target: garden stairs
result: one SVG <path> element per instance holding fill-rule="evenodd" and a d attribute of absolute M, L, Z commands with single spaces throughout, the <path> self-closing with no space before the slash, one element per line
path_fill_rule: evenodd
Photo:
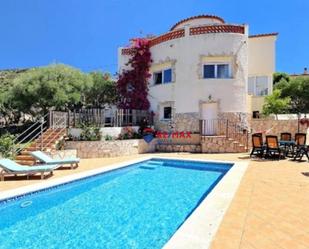
<path fill-rule="evenodd" d="M 49 152 L 55 150 L 58 143 L 64 139 L 66 138 L 67 132 L 66 128 L 49 128 L 40 136 L 32 142 L 29 146 L 25 148 L 20 151 L 19 155 L 16 156 L 15 161 L 20 164 L 25 165 L 34 165 L 35 163 L 35 159 L 31 156 L 30 152 L 38 150 L 46 151 Z"/>

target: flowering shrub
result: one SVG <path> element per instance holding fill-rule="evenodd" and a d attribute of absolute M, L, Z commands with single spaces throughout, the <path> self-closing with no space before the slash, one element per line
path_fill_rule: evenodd
<path fill-rule="evenodd" d="M 144 135 L 148 135 L 151 134 L 155 136 L 156 132 L 154 129 L 148 127 L 144 129 L 142 134 Z"/>
<path fill-rule="evenodd" d="M 299 119 L 301 120 L 299 121 L 301 125 L 307 125 L 305 126 L 309 127 L 309 118 L 301 118 L 303 119 Z"/>
<path fill-rule="evenodd" d="M 117 89 L 120 99 L 118 107 L 124 109 L 129 109 L 148 110 L 150 106 L 149 101 L 147 97 L 148 93 L 148 80 L 150 77 L 149 69 L 152 61 L 151 58 L 150 48 L 148 39 L 135 39 L 132 48 L 133 54 L 127 65 L 132 69 L 122 71 L 117 82 Z"/>
<path fill-rule="evenodd" d="M 137 139 L 141 138 L 141 135 L 134 130 L 134 129 L 130 127 L 126 127 L 122 130 L 124 131 L 119 135 L 118 139 L 122 140 L 129 139 Z"/>

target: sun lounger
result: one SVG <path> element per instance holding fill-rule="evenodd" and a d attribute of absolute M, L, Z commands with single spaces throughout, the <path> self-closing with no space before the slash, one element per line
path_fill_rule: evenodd
<path fill-rule="evenodd" d="M 41 179 L 44 179 L 45 173 L 47 173 L 51 175 L 53 174 L 53 170 L 59 167 L 60 166 L 56 164 L 54 165 L 47 165 L 27 166 L 21 165 L 9 159 L 0 159 L 0 171 L 1 181 L 4 181 L 4 176 L 7 175 L 15 175 L 15 176 L 20 174 L 27 175 L 28 180 L 30 175 L 34 175 L 40 173 L 41 175 Z"/>
<path fill-rule="evenodd" d="M 62 165 L 69 164 L 70 164 L 72 170 L 73 169 L 75 165 L 75 168 L 79 167 L 78 166 L 78 162 L 79 164 L 80 160 L 79 158 L 71 157 L 73 158 L 55 159 L 51 158 L 50 156 L 43 152 L 39 151 L 33 151 L 35 152 L 31 152 L 31 155 L 41 162 L 49 165 L 56 164 Z"/>

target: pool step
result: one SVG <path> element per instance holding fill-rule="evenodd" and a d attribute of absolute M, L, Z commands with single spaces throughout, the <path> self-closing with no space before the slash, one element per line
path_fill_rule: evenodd
<path fill-rule="evenodd" d="M 159 161 L 148 161 L 147 164 L 150 165 L 162 166 L 163 164 L 163 162 Z"/>

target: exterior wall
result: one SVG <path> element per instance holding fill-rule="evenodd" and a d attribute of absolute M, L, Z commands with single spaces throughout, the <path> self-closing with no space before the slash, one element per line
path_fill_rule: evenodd
<path fill-rule="evenodd" d="M 176 144 L 189 145 L 189 144 L 193 145 L 197 145 L 201 143 L 201 138 L 199 134 L 191 134 L 191 138 L 165 138 L 167 139 L 161 138 L 157 138 L 157 144 Z"/>
<path fill-rule="evenodd" d="M 248 105 L 247 104 L 248 110 L 247 112 L 252 115 L 252 112 L 255 111 L 260 111 L 258 112 L 262 113 L 262 108 L 263 110 L 264 101 L 265 97 L 263 96 L 258 96 L 248 95 L 247 101 Z"/>
<path fill-rule="evenodd" d="M 120 134 L 122 134 L 124 129 L 127 127 L 102 127 L 104 128 L 100 128 L 101 138 L 102 142 L 103 141 L 105 140 L 105 136 L 110 136 L 113 138 L 118 138 Z M 82 132 L 82 129 L 80 128 L 69 128 L 68 131 L 68 135 L 71 136 L 77 140 L 79 139 Z M 137 126 L 131 126 L 129 127 L 137 132 L 138 132 L 139 127 Z"/>
<path fill-rule="evenodd" d="M 201 145 L 202 153 L 237 153 L 246 152 L 245 146 L 238 143 L 233 140 L 229 140 L 228 138 L 217 136 L 210 136 L 212 137 L 207 137 L 203 138 Z"/>
<path fill-rule="evenodd" d="M 175 105 L 175 113 L 194 113 L 199 112 L 199 101 L 203 101 L 207 100 L 210 94 L 214 100 L 220 100 L 220 107 L 222 112 L 237 112 L 246 111 L 247 62 L 247 36 L 240 34 L 221 33 L 217 34 L 208 34 L 189 36 L 165 42 L 157 45 L 151 48 L 153 63 L 158 65 L 171 61 L 175 61 L 175 79 L 173 84 L 151 85 L 149 90 L 151 109 L 156 112 L 158 111 L 158 105 L 167 101 L 174 101 Z M 233 79 L 202 79 L 203 63 L 206 57 L 211 57 L 215 62 L 218 57 L 229 57 L 232 62 Z"/>
<path fill-rule="evenodd" d="M 275 48 L 276 36 L 263 36 L 261 37 L 257 37 L 249 38 L 248 43 L 249 41 L 248 50 L 248 76 L 268 76 L 268 84 L 269 94 L 271 94 L 273 89 L 272 84 L 273 73 L 275 72 L 275 67 L 276 63 L 275 60 L 276 52 Z"/>
<path fill-rule="evenodd" d="M 157 144 L 156 147 L 156 151 L 161 152 L 182 152 L 197 153 L 201 153 L 201 145 L 199 144 Z"/>
<path fill-rule="evenodd" d="M 71 150 L 77 150 L 77 156 L 81 158 L 94 158 L 115 157 L 131 155 L 147 153 L 155 151 L 155 147 L 157 140 L 155 139 L 148 144 L 144 140 L 140 139 L 132 139 L 130 140 L 104 141 L 67 141 L 65 147 L 66 149 Z"/>
<path fill-rule="evenodd" d="M 249 41 L 248 50 L 249 56 L 248 65 L 248 72 L 249 76 L 252 75 L 260 76 L 267 75 L 272 76 L 273 72 L 275 72 L 275 46 L 276 36 L 264 36 L 258 37 L 249 38 L 248 43 Z"/>
<path fill-rule="evenodd" d="M 285 132 L 290 132 L 293 138 L 294 134 L 298 132 L 298 120 L 281 120 L 261 119 L 254 119 L 250 121 L 251 125 L 252 133 L 261 132 L 266 134 L 267 135 L 275 135 L 280 136 L 280 133 Z M 299 125 L 300 131 L 301 132 L 305 133 L 307 132 L 307 128 L 303 125 Z"/>

